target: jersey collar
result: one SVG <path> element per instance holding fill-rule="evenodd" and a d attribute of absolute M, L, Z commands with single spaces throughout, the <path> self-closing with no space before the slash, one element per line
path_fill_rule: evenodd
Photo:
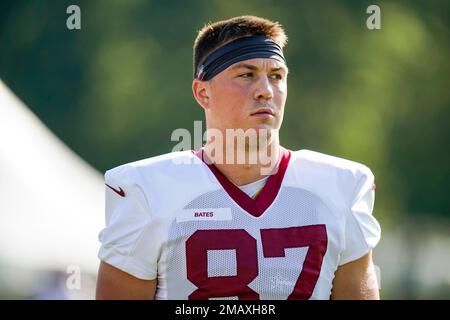
<path fill-rule="evenodd" d="M 273 203 L 279 192 L 291 155 L 291 151 L 280 146 L 280 157 L 277 172 L 269 177 L 263 188 L 255 199 L 250 197 L 238 187 L 230 181 L 212 164 L 205 162 L 204 157 L 204 149 L 202 148 L 192 152 L 198 157 L 199 157 L 210 170 L 227 193 L 239 206 L 254 217 L 258 217 L 262 215 L 269 206 Z"/>

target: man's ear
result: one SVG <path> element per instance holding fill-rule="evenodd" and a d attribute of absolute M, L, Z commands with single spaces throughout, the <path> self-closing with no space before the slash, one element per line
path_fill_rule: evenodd
<path fill-rule="evenodd" d="M 207 109 L 209 108 L 209 83 L 205 81 L 197 80 L 199 79 L 194 79 L 192 85 L 193 94 L 196 100 L 200 105 L 202 108 Z"/>

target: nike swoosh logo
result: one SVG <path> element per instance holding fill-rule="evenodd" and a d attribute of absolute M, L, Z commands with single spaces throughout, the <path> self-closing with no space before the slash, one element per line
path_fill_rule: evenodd
<path fill-rule="evenodd" d="M 104 184 L 107 186 L 115 192 L 122 197 L 125 197 L 125 193 L 120 186 L 118 191 L 117 189 L 116 189 L 107 184 Z"/>

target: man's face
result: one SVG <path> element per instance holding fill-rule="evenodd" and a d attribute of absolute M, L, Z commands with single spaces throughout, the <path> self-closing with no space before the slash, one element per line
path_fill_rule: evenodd
<path fill-rule="evenodd" d="M 207 111 L 208 127 L 222 130 L 229 129 L 241 129 L 246 130 L 252 128 L 257 130 L 262 129 L 279 129 L 283 120 L 284 107 L 287 96 L 287 68 L 285 64 L 271 58 L 256 58 L 235 63 L 211 79 L 209 85 L 209 101 Z"/>

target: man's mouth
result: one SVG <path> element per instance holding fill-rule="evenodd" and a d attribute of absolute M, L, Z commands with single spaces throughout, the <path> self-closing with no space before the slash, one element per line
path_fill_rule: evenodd
<path fill-rule="evenodd" d="M 260 109 L 259 109 L 255 112 L 251 114 L 252 116 L 261 117 L 274 117 L 274 111 L 270 108 L 262 108 Z"/>

